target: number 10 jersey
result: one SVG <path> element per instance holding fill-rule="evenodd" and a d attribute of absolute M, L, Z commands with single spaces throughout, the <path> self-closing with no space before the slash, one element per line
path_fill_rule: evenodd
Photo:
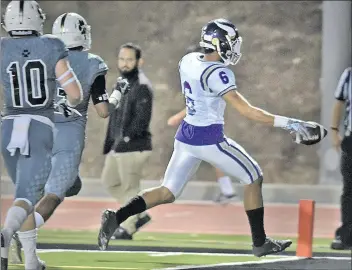
<path fill-rule="evenodd" d="M 1 38 L 1 79 L 4 95 L 4 116 L 23 114 L 41 115 L 53 120 L 54 114 L 54 108 L 53 104 L 56 91 L 56 81 L 55 68 L 58 61 L 68 56 L 68 52 L 63 42 L 58 38 L 51 35 L 44 35 L 39 37 L 7 38 Z"/>

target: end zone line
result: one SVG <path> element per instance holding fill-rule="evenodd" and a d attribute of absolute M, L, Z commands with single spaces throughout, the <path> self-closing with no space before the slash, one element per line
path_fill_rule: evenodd
<path fill-rule="evenodd" d="M 121 268 L 117 267 L 109 267 L 89 266 L 55 266 L 51 265 L 48 267 L 52 268 L 51 267 L 59 269 L 93 269 L 110 270 L 135 270 L 139 269 L 140 270 L 145 268 L 135 268 L 125 267 Z M 24 264 L 9 264 L 9 266 L 23 266 L 24 268 Z"/>
<path fill-rule="evenodd" d="M 152 254 L 158 256 L 164 255 L 165 256 L 188 255 L 206 256 L 235 257 L 253 257 L 253 255 L 251 254 L 240 254 L 236 253 L 232 254 L 228 253 L 207 253 L 185 252 L 172 252 L 164 251 L 166 252 L 150 251 L 120 251 L 108 250 L 104 251 L 96 250 L 86 250 L 64 249 L 38 249 L 37 252 L 40 253 L 61 253 L 65 252 L 76 253 L 112 253 L 119 254 L 117 253 L 136 254 Z M 292 256 L 286 255 L 268 255 L 267 258 L 275 258 L 279 257 L 284 258 L 292 258 Z"/>
<path fill-rule="evenodd" d="M 238 262 L 232 263 L 225 263 L 206 265 L 197 265 L 181 266 L 168 268 L 158 269 L 152 269 L 155 270 L 177 270 L 196 269 L 194 268 L 201 269 L 205 269 L 223 266 L 238 266 L 252 264 L 258 264 L 273 263 L 278 262 L 295 261 L 302 260 L 306 258 L 295 257 L 291 256 L 290 258 L 286 257 L 285 258 L 273 259 L 265 259 L 257 261 Z M 278 257 L 280 256 L 278 255 L 273 255 Z"/>
<path fill-rule="evenodd" d="M 188 255 L 208 256 L 239 257 L 251 257 L 255 256 L 251 254 L 227 253 L 209 253 L 185 252 L 153 251 L 130 251 L 108 250 L 104 251 L 98 250 L 87 250 L 65 249 L 38 249 L 37 252 L 40 253 L 61 253 L 65 252 L 78 253 L 112 253 L 119 254 L 117 253 L 138 254 L 152 254 L 158 256 L 164 255 L 165 256 Z M 278 254 L 274 255 L 267 255 L 266 258 L 275 258 L 280 257 L 280 259 L 307 259 L 304 257 L 298 257 L 290 255 Z M 323 257 L 319 256 L 315 256 L 311 259 L 320 259 L 343 260 L 348 260 L 352 259 L 348 256 L 344 257 L 337 257 L 331 256 Z"/>

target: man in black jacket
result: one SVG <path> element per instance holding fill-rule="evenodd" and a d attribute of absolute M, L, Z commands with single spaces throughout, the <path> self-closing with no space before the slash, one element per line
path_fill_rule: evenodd
<path fill-rule="evenodd" d="M 152 112 L 152 101 L 153 97 L 151 83 L 140 69 L 143 62 L 141 50 L 139 46 L 131 43 L 128 43 L 121 46 L 118 51 L 117 62 L 118 69 L 123 79 L 127 79 L 130 88 L 128 93 L 121 100 L 119 108 L 110 116 L 107 132 L 105 140 L 103 153 L 107 154 L 104 167 L 102 173 L 102 182 L 107 190 L 119 203 L 124 204 L 132 197 L 140 191 L 140 181 L 142 177 L 143 166 L 151 154 L 152 146 L 151 134 L 149 128 Z M 132 239 L 132 235 L 142 226 L 149 222 L 151 217 L 145 212 L 128 219 L 119 227 L 112 239 Z M 119 82 L 114 86 L 119 88 Z"/>

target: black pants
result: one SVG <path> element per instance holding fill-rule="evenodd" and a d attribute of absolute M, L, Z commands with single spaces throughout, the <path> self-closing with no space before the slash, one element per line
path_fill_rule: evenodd
<path fill-rule="evenodd" d="M 341 237 L 342 242 L 348 245 L 352 245 L 352 135 L 344 138 L 342 142 L 341 149 L 342 149 L 341 156 L 341 171 L 343 179 L 343 191 L 341 197 L 341 211 L 342 225 L 335 233 Z"/>

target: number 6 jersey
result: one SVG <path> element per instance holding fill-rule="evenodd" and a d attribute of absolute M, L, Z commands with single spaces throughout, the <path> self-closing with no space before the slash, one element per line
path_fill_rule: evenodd
<path fill-rule="evenodd" d="M 223 100 L 222 96 L 229 91 L 236 89 L 235 76 L 231 70 L 220 62 L 211 62 L 203 60 L 204 55 L 200 53 L 191 53 L 184 56 L 179 63 L 179 68 L 182 90 L 186 100 L 187 114 L 184 120 L 189 124 L 196 126 L 208 126 L 214 124 L 224 124 L 224 111 L 227 103 Z"/>
<path fill-rule="evenodd" d="M 11 115 L 26 114 L 39 115 L 47 117 L 53 121 L 54 109 L 53 103 L 56 92 L 56 80 L 55 69 L 57 62 L 67 56 L 68 52 L 63 42 L 58 38 L 52 35 L 37 36 L 18 38 L 1 38 L 1 82 L 3 86 L 4 98 L 4 116 Z"/>

